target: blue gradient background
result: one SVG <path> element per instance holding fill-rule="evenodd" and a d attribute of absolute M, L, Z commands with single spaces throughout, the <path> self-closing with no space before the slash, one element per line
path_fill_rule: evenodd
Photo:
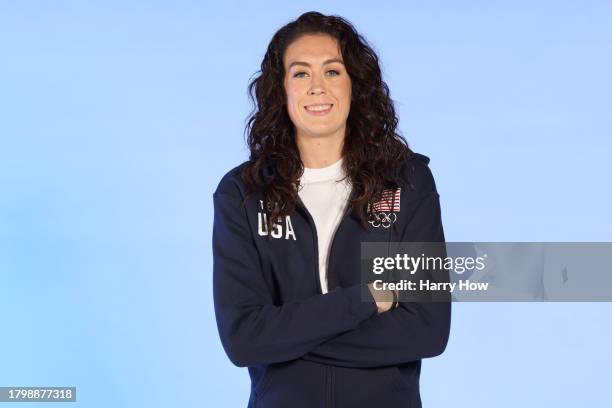
<path fill-rule="evenodd" d="M 308 9 L 345 16 L 368 39 L 378 53 L 400 117 L 400 129 L 415 150 L 429 156 L 441 196 L 446 237 L 450 241 L 612 241 L 612 160 L 612 5 L 609 1 L 417 2 L 333 3 L 311 1 L 305 6 L 284 2 L 249 3 L 73 1 L 2 1 L 0 13 L 0 386 L 77 386 L 78 402 L 53 407 L 245 407 L 250 386 L 246 369 L 232 367 L 218 340 L 212 303 L 211 271 L 212 193 L 222 174 L 248 157 L 243 141 L 244 120 L 251 109 L 245 92 L 249 78 L 257 70 L 273 32 Z M 455 304 L 450 344 L 443 356 L 423 361 L 422 394 L 425 407 L 612 407 L 609 385 L 612 379 L 612 305 L 608 303 Z"/>

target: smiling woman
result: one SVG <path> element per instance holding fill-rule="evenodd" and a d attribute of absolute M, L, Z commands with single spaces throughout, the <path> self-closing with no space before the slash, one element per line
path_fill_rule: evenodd
<path fill-rule="evenodd" d="M 411 151 L 396 130 L 398 121 L 387 87 L 381 77 L 378 58 L 352 25 L 342 18 L 309 11 L 280 29 L 273 37 L 261 65 L 262 70 L 248 87 L 255 106 L 247 125 L 250 159 L 226 173 L 214 193 L 213 276 L 215 310 L 220 338 L 227 355 L 235 365 L 248 368 L 252 383 L 249 407 L 270 408 L 330 407 L 371 408 L 420 407 L 419 378 L 421 359 L 442 354 L 448 340 L 450 324 L 450 303 L 399 302 L 393 289 L 376 290 L 373 284 L 361 281 L 360 243 L 401 241 L 444 242 L 438 195 L 427 157 Z M 372 222 L 383 217 L 388 223 Z"/>
<path fill-rule="evenodd" d="M 311 168 L 324 167 L 338 160 L 341 155 L 340 148 L 346 132 L 346 123 L 350 109 L 351 95 L 351 80 L 345 68 L 338 42 L 335 38 L 325 34 L 310 34 L 301 37 L 290 44 L 285 52 L 284 61 L 286 74 L 284 84 L 287 96 L 287 111 L 296 129 L 296 141 L 301 152 L 306 153 L 300 156 L 305 166 Z M 320 150 L 324 155 L 317 154 Z"/>

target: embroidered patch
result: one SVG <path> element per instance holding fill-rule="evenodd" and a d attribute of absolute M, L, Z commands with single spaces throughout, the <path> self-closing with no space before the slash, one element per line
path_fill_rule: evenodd
<path fill-rule="evenodd" d="M 384 228 L 388 228 L 397 220 L 397 216 L 396 212 L 400 212 L 400 202 L 401 188 L 395 189 L 387 189 L 382 191 L 380 199 L 368 205 L 367 209 L 368 215 L 368 221 L 372 226 L 377 228 L 381 226 Z"/>

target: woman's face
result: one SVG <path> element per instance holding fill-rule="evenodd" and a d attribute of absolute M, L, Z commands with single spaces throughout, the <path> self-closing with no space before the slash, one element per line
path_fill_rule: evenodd
<path fill-rule="evenodd" d="M 286 49 L 283 62 L 285 70 L 284 85 L 287 97 L 287 107 L 288 113 L 296 129 L 298 137 L 316 137 L 335 136 L 344 137 L 346 122 L 350 109 L 351 93 L 351 80 L 344 66 L 342 57 L 337 40 L 327 34 L 314 34 L 302 36 L 290 44 Z"/>

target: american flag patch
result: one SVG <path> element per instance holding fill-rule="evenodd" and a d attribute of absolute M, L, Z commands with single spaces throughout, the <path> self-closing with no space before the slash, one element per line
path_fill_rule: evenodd
<path fill-rule="evenodd" d="M 370 204 L 368 204 L 368 212 L 400 212 L 400 198 L 401 188 L 396 189 L 385 189 L 381 194 L 381 199 Z"/>

